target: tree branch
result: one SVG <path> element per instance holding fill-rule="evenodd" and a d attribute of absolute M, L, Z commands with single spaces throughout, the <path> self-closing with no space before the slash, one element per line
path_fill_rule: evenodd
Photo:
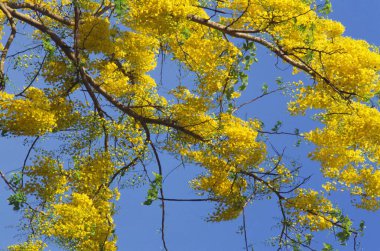
<path fill-rule="evenodd" d="M 49 10 L 37 4 L 33 4 L 24 2 L 25 3 L 19 3 L 11 2 L 6 4 L 13 9 L 30 9 L 35 11 L 48 17 L 65 25 L 70 26 L 74 26 L 75 23 L 65 18 L 53 13 Z"/>
<path fill-rule="evenodd" d="M 275 53 L 279 57 L 291 65 L 303 71 L 314 78 L 314 79 L 319 78 L 322 80 L 335 91 L 339 94 L 342 99 L 347 100 L 352 96 L 357 94 L 350 92 L 344 91 L 335 86 L 329 79 L 314 69 L 297 56 L 292 54 L 288 54 L 288 53 L 284 51 L 274 43 L 272 43 L 260 37 L 250 35 L 249 32 L 241 32 L 240 30 L 236 30 L 229 27 L 213 21 L 193 15 L 189 15 L 188 19 L 199 24 L 218 30 L 233 37 L 240 38 L 251 41 L 255 42 L 264 46 Z"/>
<path fill-rule="evenodd" d="M 11 32 L 8 38 L 3 50 L 2 51 L 0 62 L 0 91 L 4 90 L 5 88 L 5 73 L 4 71 L 5 61 L 7 57 L 7 54 L 16 34 L 16 25 L 12 16 L 9 12 L 4 3 L 0 2 L 0 7 L 1 11 L 5 14 L 10 24 L 11 28 Z"/>

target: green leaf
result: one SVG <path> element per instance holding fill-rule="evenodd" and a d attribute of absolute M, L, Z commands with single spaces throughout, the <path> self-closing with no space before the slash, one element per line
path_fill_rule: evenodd
<path fill-rule="evenodd" d="M 238 90 L 240 91 L 244 91 L 247 87 L 247 83 L 241 83 L 243 84 L 239 86 Z"/>
<path fill-rule="evenodd" d="M 189 30 L 186 26 L 181 32 L 181 34 L 186 41 L 191 35 L 191 33 L 190 28 Z"/>
<path fill-rule="evenodd" d="M 340 212 L 338 212 L 338 218 L 341 223 L 342 227 L 343 227 L 341 232 L 336 233 L 335 235 L 338 239 L 339 240 L 341 245 L 346 245 L 346 243 L 349 239 L 351 235 L 352 231 L 351 233 L 352 227 L 351 229 L 352 223 L 352 221 L 346 216 L 345 216 Z"/>
<path fill-rule="evenodd" d="M 51 56 L 53 55 L 56 50 L 56 46 L 53 45 L 48 38 L 43 38 L 42 41 L 43 48 L 44 48 L 47 53 L 48 51 L 48 55 Z"/>
<path fill-rule="evenodd" d="M 310 50 L 307 50 L 305 57 L 305 59 L 306 63 L 310 63 L 312 60 L 314 56 L 314 51 Z"/>
<path fill-rule="evenodd" d="M 365 228 L 365 222 L 362 220 L 360 223 L 359 228 L 359 232 L 363 233 Z"/>
<path fill-rule="evenodd" d="M 243 47 L 243 50 L 248 51 L 255 51 L 256 49 L 255 43 L 251 41 L 246 40 L 242 47 Z"/>
<path fill-rule="evenodd" d="M 114 0 L 115 6 L 115 14 L 116 12 L 117 16 L 120 16 L 125 13 L 128 8 L 127 1 L 125 0 Z"/>
<path fill-rule="evenodd" d="M 271 130 L 274 132 L 278 132 L 278 131 L 281 127 L 282 126 L 282 122 L 281 121 L 277 121 L 275 125 Z"/>
<path fill-rule="evenodd" d="M 25 194 L 21 192 L 18 192 L 8 197 L 9 205 L 11 205 L 13 206 L 13 210 L 20 210 L 26 202 L 26 198 Z"/>
<path fill-rule="evenodd" d="M 322 251 L 333 251 L 333 249 L 332 245 L 327 243 L 323 243 L 323 247 Z"/>
<path fill-rule="evenodd" d="M 341 245 L 346 245 L 346 243 L 348 240 L 350 236 L 350 232 L 344 231 L 340 232 L 339 231 L 336 235 L 336 236 L 340 242 Z"/>
<path fill-rule="evenodd" d="M 242 85 L 248 85 L 248 75 L 243 72 L 240 72 L 239 75 L 239 77 L 241 81 Z"/>
<path fill-rule="evenodd" d="M 297 139 L 297 143 L 296 141 L 295 147 L 299 147 L 301 144 L 302 140 L 301 139 Z"/>
<path fill-rule="evenodd" d="M 267 83 L 263 83 L 263 85 L 261 89 L 263 94 L 267 94 L 268 92 L 268 88 L 269 88 Z"/>
<path fill-rule="evenodd" d="M 18 189 L 22 182 L 22 177 L 21 173 L 13 173 L 12 177 L 10 178 L 9 182 L 13 188 Z"/>
<path fill-rule="evenodd" d="M 284 83 L 282 79 L 282 77 L 277 77 L 276 80 L 277 85 L 282 85 Z"/>
<path fill-rule="evenodd" d="M 333 11 L 332 9 L 332 5 L 330 0 L 325 0 L 325 2 L 323 6 L 319 11 L 319 13 L 324 14 L 322 15 L 327 15 L 331 13 Z"/>
<path fill-rule="evenodd" d="M 235 108 L 233 104 L 232 103 L 228 103 L 228 108 L 227 113 L 232 114 L 234 112 L 234 108 Z"/>
<path fill-rule="evenodd" d="M 150 187 L 147 193 L 147 195 L 146 199 L 143 203 L 143 205 L 151 205 L 154 200 L 157 200 L 158 196 L 158 192 L 160 188 L 161 190 L 162 184 L 162 177 L 160 174 L 153 172 L 153 174 L 155 177 L 155 179 L 150 183 Z"/>
<path fill-rule="evenodd" d="M 312 242 L 313 235 L 309 234 L 306 234 L 305 236 L 305 240 L 306 244 L 310 246 L 311 244 L 311 240 Z"/>

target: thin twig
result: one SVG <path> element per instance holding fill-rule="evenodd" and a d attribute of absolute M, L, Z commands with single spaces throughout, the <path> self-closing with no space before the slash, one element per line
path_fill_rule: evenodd
<path fill-rule="evenodd" d="M 44 57 L 41 63 L 40 62 L 40 66 L 36 73 L 35 73 L 33 77 L 27 86 L 19 93 L 15 95 L 17 97 L 22 96 L 34 83 L 37 79 L 40 74 L 43 67 L 48 54 L 46 52 L 44 56 Z"/>
<path fill-rule="evenodd" d="M 168 251 L 165 238 L 165 203 L 164 196 L 163 185 L 162 183 L 160 189 L 160 194 L 161 198 L 164 198 L 161 201 L 162 216 L 161 221 L 161 237 L 164 249 L 167 251 Z M 163 173 L 162 170 L 161 162 L 157 151 L 153 143 L 151 142 L 150 141 L 150 145 L 152 148 L 153 152 L 155 156 L 159 171 L 159 174 L 162 178 Z"/>
<path fill-rule="evenodd" d="M 246 223 L 245 208 L 243 208 L 242 213 L 243 223 L 243 227 L 244 239 L 246 251 L 248 251 L 248 245 L 247 232 Z"/>
<path fill-rule="evenodd" d="M 212 198 L 196 199 L 184 199 L 170 198 L 166 198 L 158 197 L 158 199 L 171 202 L 204 202 L 215 201 L 219 201 L 216 199 Z"/>
<path fill-rule="evenodd" d="M 3 49 L 2 52 L 0 60 L 0 91 L 4 90 L 6 82 L 5 77 L 4 67 L 5 65 L 5 61 L 7 57 L 7 54 L 12 43 L 16 35 L 17 30 L 16 29 L 16 25 L 12 16 L 4 3 L 0 2 L 0 7 L 1 11 L 5 14 L 8 20 L 11 27 L 11 32 Z"/>
<path fill-rule="evenodd" d="M 23 177 L 26 166 L 27 161 L 31 153 L 31 152 L 33 149 L 38 140 L 39 140 L 40 136 L 39 137 L 38 135 L 32 143 L 28 151 L 23 163 L 21 174 L 22 177 L 21 182 L 21 187 L 23 187 Z"/>
<path fill-rule="evenodd" d="M 283 90 L 285 88 L 279 88 L 274 90 L 273 90 L 269 92 L 266 92 L 259 96 L 254 98 L 249 101 L 243 103 L 236 108 L 237 111 L 239 109 L 246 105 L 250 104 L 266 96 L 279 91 Z"/>

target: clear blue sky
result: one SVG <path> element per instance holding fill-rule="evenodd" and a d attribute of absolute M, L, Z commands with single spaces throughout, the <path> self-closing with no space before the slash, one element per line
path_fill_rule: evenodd
<path fill-rule="evenodd" d="M 244 250 L 244 237 L 237 232 L 242 222 L 241 218 L 231 222 L 215 223 L 208 223 L 203 220 L 212 209 L 212 205 L 204 202 L 192 203 L 176 203 L 166 202 L 167 219 L 166 224 L 166 233 L 169 250 L 180 251 L 225 251 Z M 122 191 L 122 197 L 118 204 L 119 210 L 116 217 L 119 250 L 127 250 L 150 251 L 161 250 L 162 246 L 159 233 L 161 212 L 158 201 L 148 207 L 140 205 L 144 200 L 146 192 L 146 186 L 139 189 L 126 189 Z M 330 17 L 342 22 L 346 28 L 345 35 L 360 39 L 364 39 L 373 44 L 380 45 L 380 1 L 376 0 L 334 0 L 333 5 L 333 12 Z M 278 208 L 273 201 L 262 200 L 256 201 L 246 209 L 247 221 L 248 239 L 254 246 L 255 250 L 276 250 L 266 244 L 270 237 L 277 234 L 279 230 L 274 225 L 279 214 Z M 252 104 L 240 112 L 241 117 L 257 117 L 263 120 L 270 130 L 278 119 L 284 122 L 283 130 L 292 131 L 295 126 L 306 131 L 311 129 L 315 124 L 310 118 L 304 117 L 293 118 L 288 116 L 286 108 L 287 98 L 276 94 Z M 275 79 L 279 76 L 283 77 L 284 81 L 290 81 L 298 78 L 298 76 L 292 76 L 288 70 L 283 71 L 275 67 L 276 59 L 270 56 L 266 50 L 259 48 L 259 63 L 254 65 L 250 74 L 249 86 L 241 101 L 248 100 L 260 94 L 261 87 L 264 82 L 268 83 L 270 90 L 274 85 Z M 362 244 L 360 250 L 378 250 L 378 238 L 380 230 L 380 214 L 355 209 L 350 206 L 350 198 L 342 193 L 334 198 L 353 219 L 366 221 L 367 228 L 365 234 L 360 240 Z M 0 185 L 0 250 L 22 239 L 18 226 L 18 213 L 13 211 L 6 201 L 9 194 L 1 180 Z M 175 198 L 195 198 L 194 192 L 188 188 L 188 181 L 201 169 L 191 165 L 177 169 L 169 175 L 165 182 L 166 197 Z M 0 168 L 4 173 L 21 167 L 27 148 L 23 146 L 23 141 L 15 138 L 0 138 Z M 319 184 L 318 163 L 307 160 L 305 156 L 313 147 L 303 143 L 300 148 L 291 149 L 296 140 L 288 136 L 276 136 L 271 138 L 271 142 L 280 149 L 284 146 L 288 146 L 287 154 L 295 157 L 302 161 L 307 173 L 314 174 L 310 184 L 317 186 Z M 173 82 L 177 73 L 168 61 L 164 66 L 164 82 Z M 170 156 L 162 154 L 164 175 L 168 173 L 178 165 Z M 320 246 L 322 242 L 331 240 L 333 234 L 320 234 L 317 240 Z M 336 247 L 340 250 L 352 250 L 352 246 L 347 247 Z M 286 68 L 285 64 L 280 66 Z"/>

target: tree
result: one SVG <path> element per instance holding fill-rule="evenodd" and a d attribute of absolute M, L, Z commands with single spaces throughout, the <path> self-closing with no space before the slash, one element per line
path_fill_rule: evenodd
<path fill-rule="evenodd" d="M 0 17 L 4 34 L 0 68 L 0 118 L 3 137 L 22 137 L 28 140 L 30 147 L 22 167 L 10 177 L 1 172 L 1 177 L 12 193 L 8 199 L 15 210 L 22 210 L 28 237 L 25 243 L 10 246 L 9 250 L 42 250 L 49 241 L 71 250 L 117 250 L 117 239 L 113 219 L 121 185 L 135 171 L 140 174 L 133 182 L 147 182 L 149 186 L 144 204 L 149 205 L 156 201 L 161 204 L 162 216 L 161 232 L 164 250 L 169 250 L 165 238 L 165 206 L 167 201 L 208 201 L 216 206 L 208 221 L 224 221 L 236 219 L 252 201 L 262 197 L 270 197 L 281 213 L 279 234 L 273 238 L 273 244 L 280 249 L 313 249 L 313 232 L 332 231 L 342 244 L 352 238 L 357 249 L 356 239 L 365 225 L 353 226 L 352 221 L 329 199 L 335 190 L 343 190 L 351 194 L 354 206 L 371 211 L 380 209 L 380 148 L 379 77 L 380 57 L 378 48 L 363 41 L 343 36 L 344 25 L 326 18 L 332 7 L 329 1 L 297 0 L 236 0 L 232 1 L 162 0 L 124 0 L 102 1 L 76 0 L 46 1 L 38 0 L 10 1 L 0 0 Z M 243 119 L 239 109 L 275 92 L 284 93 L 290 100 L 288 110 L 293 115 L 312 114 L 323 126 L 308 132 L 283 132 L 281 120 L 269 131 L 258 118 Z M 285 82 L 279 77 L 277 90 L 269 90 L 265 84 L 260 95 L 242 104 L 238 98 L 247 88 L 249 67 L 257 61 L 256 46 L 266 47 L 274 57 L 290 66 L 305 81 Z M 298 162 L 290 160 L 268 140 L 270 135 L 288 134 L 316 145 L 309 158 L 320 162 L 323 179 L 321 188 L 312 189 Z M 175 199 L 165 197 L 162 157 L 169 154 L 183 164 L 192 163 L 204 169 L 189 185 L 202 197 L 195 199 Z M 152 77 L 151 73 L 164 57 L 170 58 L 186 75 L 170 85 Z M 29 41 L 27 48 L 18 48 L 11 54 L 12 46 L 17 40 Z M 332 246 L 326 243 L 322 250 L 332 250 Z"/>

